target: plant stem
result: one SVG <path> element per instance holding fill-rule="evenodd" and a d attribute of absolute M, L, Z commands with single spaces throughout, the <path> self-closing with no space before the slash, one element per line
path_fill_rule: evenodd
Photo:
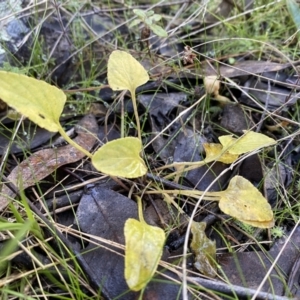
<path fill-rule="evenodd" d="M 182 172 L 189 171 L 208 164 L 209 163 L 214 161 L 216 160 L 211 158 L 207 158 L 201 161 L 191 162 L 177 162 L 170 164 L 157 168 L 158 171 L 168 168 L 179 167 L 184 166 L 184 168 L 182 171 Z"/>
<path fill-rule="evenodd" d="M 188 196 L 190 197 L 197 198 L 201 197 L 204 193 L 205 194 L 202 199 L 208 201 L 218 201 L 220 200 L 220 196 L 219 194 L 223 192 L 205 192 L 194 190 L 164 190 L 162 191 L 148 191 L 144 193 L 147 194 L 161 194 L 162 192 L 168 194 L 172 194 Z"/>
<path fill-rule="evenodd" d="M 123 138 L 124 138 L 125 134 L 125 125 L 124 127 L 125 119 L 124 102 L 124 97 L 127 91 L 128 90 L 124 90 L 118 97 L 121 104 L 121 132 L 120 137 Z"/>
<path fill-rule="evenodd" d="M 121 99 L 121 128 L 120 137 L 123 138 L 124 138 L 124 132 L 125 134 L 124 126 L 125 118 L 124 113 L 125 115 L 124 108 L 124 99 Z"/>
<path fill-rule="evenodd" d="M 69 137 L 61 126 L 60 125 L 58 132 L 59 130 L 59 132 L 64 139 L 71 145 L 78 150 L 85 154 L 87 157 L 92 158 L 92 154 L 75 142 Z"/>
<path fill-rule="evenodd" d="M 133 106 L 136 122 L 137 129 L 138 133 L 138 137 L 141 141 L 141 131 L 139 118 L 137 106 L 136 99 L 135 91 L 130 90 L 131 95 L 132 99 Z"/>
<path fill-rule="evenodd" d="M 141 223 L 145 223 L 143 215 L 142 204 L 141 198 L 138 196 L 136 196 L 137 200 L 138 208 L 138 212 L 139 220 Z"/>
<path fill-rule="evenodd" d="M 204 161 L 192 162 L 180 162 L 171 164 L 171 167 L 183 167 L 184 165 L 184 168 L 179 169 L 174 172 L 169 174 L 164 177 L 164 179 L 168 179 L 183 173 L 191 170 L 196 169 L 205 165 L 211 161 L 202 160 Z M 168 165 L 160 168 L 169 167 L 169 165 Z"/>

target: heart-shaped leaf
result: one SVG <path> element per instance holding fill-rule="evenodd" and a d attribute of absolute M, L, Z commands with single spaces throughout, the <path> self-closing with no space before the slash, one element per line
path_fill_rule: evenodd
<path fill-rule="evenodd" d="M 96 169 L 104 173 L 112 176 L 116 176 L 128 178 L 136 178 L 145 175 L 147 172 L 147 168 L 143 160 L 140 156 L 140 152 L 142 151 L 142 143 L 138 138 L 130 137 L 113 140 L 104 145 L 94 154 L 92 158 L 92 162 Z"/>
<path fill-rule="evenodd" d="M 11 107 L 28 118 L 39 126 L 53 132 L 57 132 L 61 127 L 59 119 L 66 101 L 66 96 L 61 90 L 45 82 L 24 75 L 2 71 L 0 71 L 0 98 Z"/>
<path fill-rule="evenodd" d="M 144 288 L 151 279 L 157 268 L 160 258 L 161 258 L 163 246 L 165 242 L 165 232 L 160 228 L 148 225 L 144 220 L 142 210 L 141 198 L 138 197 L 138 208 L 140 221 L 133 219 L 128 219 L 125 224 L 124 230 L 125 240 L 125 279 L 130 289 L 134 291 L 138 291 Z"/>
<path fill-rule="evenodd" d="M 126 247 L 125 245 L 125 278 L 128 285 L 131 290 L 138 291 L 145 287 L 152 277 L 156 269 L 161 256 L 163 247 L 165 240 L 165 236 L 164 231 L 160 228 L 152 226 L 134 219 L 128 219 L 125 224 L 124 230 Z"/>
<path fill-rule="evenodd" d="M 274 220 L 273 213 L 271 207 L 266 198 L 246 179 L 240 176 L 236 176 L 231 179 L 228 188 L 224 191 L 218 193 L 220 197 L 219 206 L 222 211 L 227 214 L 243 222 L 251 225 L 256 227 L 265 228 L 270 228 L 274 226 Z"/>
<path fill-rule="evenodd" d="M 107 71 L 108 77 L 108 82 L 110 86 L 113 90 L 129 90 L 133 94 L 137 87 L 146 83 L 149 79 L 148 73 L 140 63 L 130 54 L 126 52 L 118 50 L 114 50 L 111 54 L 108 61 Z"/>
<path fill-rule="evenodd" d="M 238 155 L 246 153 L 252 151 L 257 150 L 263 147 L 265 147 L 276 144 L 275 140 L 263 134 L 254 132 L 252 131 L 244 131 L 243 130 L 244 134 L 241 138 L 237 139 L 232 136 L 233 135 L 220 136 L 219 139 L 220 143 L 222 144 L 224 149 L 228 148 L 228 152 L 231 154 L 238 154 Z"/>

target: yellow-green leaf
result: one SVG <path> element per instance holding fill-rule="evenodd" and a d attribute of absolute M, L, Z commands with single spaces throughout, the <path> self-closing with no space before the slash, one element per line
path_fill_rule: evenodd
<path fill-rule="evenodd" d="M 125 224 L 124 230 L 125 238 L 125 279 L 130 289 L 134 291 L 138 291 L 144 288 L 151 279 L 156 269 L 162 254 L 162 251 L 165 240 L 165 232 L 160 228 L 151 226 L 142 221 L 138 221 L 134 219 L 128 219 Z"/>
<path fill-rule="evenodd" d="M 222 144 L 224 149 L 228 148 L 228 152 L 232 154 L 238 154 L 238 155 L 252 151 L 257 150 L 263 147 L 265 147 L 276 144 L 276 142 L 274 139 L 270 138 L 263 134 L 254 132 L 252 131 L 244 131 L 243 130 L 244 134 L 241 138 L 237 139 L 232 136 L 233 135 L 220 136 L 219 139 L 220 143 Z"/>
<path fill-rule="evenodd" d="M 0 98 L 11 107 L 28 118 L 39 126 L 52 132 L 56 132 L 62 127 L 59 123 L 59 119 L 66 101 L 66 96 L 61 90 L 43 81 L 32 78 L 25 75 L 1 71 L 0 72 Z"/>
<path fill-rule="evenodd" d="M 160 37 L 167 37 L 168 35 L 167 31 L 166 31 L 160 26 L 156 24 L 152 24 L 151 26 L 150 24 L 150 28 L 153 32 L 155 34 Z M 157 16 L 156 14 L 155 16 Z"/>
<path fill-rule="evenodd" d="M 219 206 L 222 211 L 227 214 L 245 223 L 256 227 L 265 228 L 270 228 L 274 226 L 274 218 L 272 209 L 266 198 L 246 179 L 240 176 L 236 176 L 231 179 L 228 188 L 224 191 L 218 193 L 220 196 Z"/>
<path fill-rule="evenodd" d="M 209 143 L 204 143 L 203 146 L 205 150 L 206 154 L 206 156 L 205 161 L 209 162 L 216 161 L 222 162 L 228 164 L 230 164 L 237 160 L 239 155 L 233 154 L 232 154 L 227 151 L 224 152 L 223 146 L 221 144 Z"/>
<path fill-rule="evenodd" d="M 215 277 L 217 273 L 216 266 L 216 243 L 207 238 L 205 233 L 206 223 L 202 222 L 199 223 L 192 221 L 191 232 L 193 236 L 191 244 L 191 248 L 195 255 L 195 261 L 194 266 L 203 274 L 210 277 Z"/>
<path fill-rule="evenodd" d="M 118 50 L 114 50 L 109 57 L 107 69 L 108 82 L 110 86 L 113 90 L 128 90 L 132 93 L 134 93 L 137 87 L 146 83 L 149 79 L 148 73 L 140 63 L 130 54 L 126 52 Z"/>
<path fill-rule="evenodd" d="M 147 168 L 143 160 L 140 156 L 140 153 L 142 149 L 142 145 L 141 141 L 137 138 L 133 137 L 127 137 L 114 140 L 102 146 L 92 157 L 92 162 L 96 169 L 108 175 L 129 178 L 136 178 L 145 175 L 147 172 Z"/>

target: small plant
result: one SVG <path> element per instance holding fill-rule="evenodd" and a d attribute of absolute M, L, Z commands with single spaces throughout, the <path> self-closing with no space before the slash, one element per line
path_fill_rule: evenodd
<path fill-rule="evenodd" d="M 284 228 L 279 226 L 275 226 L 269 231 L 271 232 L 271 236 L 275 239 L 277 238 L 281 238 L 286 235 Z"/>
<path fill-rule="evenodd" d="M 142 144 L 140 138 L 140 131 L 135 96 L 135 89 L 140 85 L 148 81 L 149 79 L 147 72 L 131 55 L 124 52 L 121 55 L 125 53 L 125 68 L 120 65 L 120 59 L 124 59 L 118 55 L 119 51 L 115 51 L 110 59 L 108 68 L 110 69 L 109 80 L 113 89 L 118 90 L 128 89 L 131 93 L 136 116 L 139 139 L 132 137 L 123 138 L 107 143 L 102 147 L 93 155 L 76 143 L 66 134 L 59 121 L 61 115 L 67 98 L 63 92 L 55 87 L 44 82 L 24 75 L 1 71 L 0 74 L 1 97 L 7 104 L 26 117 L 41 127 L 46 129 L 51 132 L 59 132 L 66 141 L 89 157 L 97 170 L 112 176 L 117 176 L 131 178 L 139 177 L 145 175 L 147 169 L 143 160 L 139 155 L 142 149 Z"/>
<path fill-rule="evenodd" d="M 241 176 L 236 175 L 231 179 L 226 190 L 215 192 L 204 192 L 196 190 L 164 190 L 163 194 L 181 195 L 196 198 L 198 201 L 201 196 L 201 200 L 212 201 L 218 201 L 220 210 L 226 214 L 231 216 L 245 223 L 255 227 L 264 228 L 270 228 L 274 226 L 274 217 L 272 209 L 266 198 L 265 198 L 251 182 Z M 161 191 L 149 191 L 148 194 L 154 194 L 161 193 Z"/>
<path fill-rule="evenodd" d="M 166 31 L 160 26 L 156 24 L 156 23 L 162 19 L 161 15 L 157 14 L 155 14 L 153 10 L 150 10 L 146 11 L 138 9 L 134 9 L 133 11 L 134 13 L 138 18 L 131 23 L 130 26 L 131 27 L 135 26 L 141 23 L 145 24 L 144 25 L 144 29 L 142 31 L 146 32 L 152 30 L 157 36 L 162 37 L 167 37 L 168 35 Z M 143 36 L 143 38 L 147 38 L 147 36 Z"/>
<path fill-rule="evenodd" d="M 42 81 L 23 75 L 0 71 L 0 97 L 9 105 L 41 127 L 53 132 L 59 132 L 70 144 L 90 158 L 96 169 L 108 175 L 129 178 L 136 178 L 146 174 L 147 168 L 144 161 L 139 154 L 142 149 L 141 133 L 135 93 L 136 88 L 149 80 L 149 76 L 141 64 L 128 53 L 116 50 L 110 56 L 108 63 L 108 80 L 112 90 L 129 90 L 132 98 L 138 134 L 138 138 L 132 137 L 121 138 L 108 143 L 101 147 L 96 153 L 92 154 L 70 139 L 62 127 L 59 121 L 66 99 L 65 94 L 60 90 Z M 235 176 L 230 182 L 227 190 L 216 193 L 207 193 L 206 200 L 219 201 L 220 208 L 223 212 L 251 225 L 268 229 L 274 225 L 273 214 L 270 206 L 267 201 L 255 187 L 248 181 L 240 176 Z M 183 172 L 200 167 L 210 162 L 219 161 L 228 164 L 235 162 L 240 155 L 264 147 L 276 144 L 274 140 L 262 134 L 249 131 L 245 131 L 243 136 L 237 139 L 229 135 L 219 137 L 220 144 L 205 144 L 206 157 L 204 161 L 189 163 L 185 162 L 172 164 L 165 167 L 179 167 Z"/>
<path fill-rule="evenodd" d="M 0 98 L 17 111 L 48 131 L 59 132 L 70 144 L 90 158 L 96 169 L 109 175 L 130 178 L 134 178 L 146 175 L 147 169 L 144 161 L 139 155 L 142 150 L 141 132 L 135 94 L 136 88 L 149 80 L 149 76 L 143 66 L 128 53 L 116 50 L 110 55 L 108 63 L 108 78 L 109 84 L 113 90 L 129 90 L 132 100 L 136 122 L 138 138 L 132 137 L 121 138 L 108 143 L 101 147 L 96 153 L 92 154 L 70 139 L 60 124 L 59 119 L 66 101 L 66 95 L 60 90 L 42 81 L 24 75 L 0 71 Z M 154 274 L 161 256 L 165 235 L 163 229 L 147 225 L 143 218 L 140 198 L 138 198 L 139 217 L 140 221 L 128 219 L 124 227 L 126 243 L 125 264 L 125 277 L 130 288 L 135 291 L 143 289 Z M 173 191 L 164 190 L 165 194 L 170 193 L 201 197 L 205 200 L 214 201 L 219 201 L 219 207 L 225 213 L 253 226 L 264 228 L 271 228 L 274 224 L 273 212 L 270 205 L 260 192 L 247 180 L 240 176 L 236 176 L 231 179 L 227 190 L 216 192 L 184 191 L 177 190 Z M 237 160 L 239 155 L 277 143 L 272 139 L 259 133 L 248 131 L 241 138 L 236 139 L 231 136 L 219 136 L 220 144 L 207 144 L 205 147 L 207 155 L 205 161 L 190 163 L 181 163 L 183 168 L 187 169 L 201 166 L 213 161 L 220 161 L 229 164 Z M 194 252 L 205 246 L 196 244 Z M 203 262 L 204 258 L 200 257 L 199 261 Z M 209 252 L 208 255 L 213 257 L 213 253 Z"/>

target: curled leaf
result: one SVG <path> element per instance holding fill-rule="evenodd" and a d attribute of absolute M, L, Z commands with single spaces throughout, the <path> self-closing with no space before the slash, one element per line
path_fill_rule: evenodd
<path fill-rule="evenodd" d="M 204 79 L 204 85 L 206 92 L 206 93 L 214 95 L 219 95 L 220 85 L 220 81 L 219 81 L 217 76 L 211 75 L 213 76 L 206 76 Z"/>
<path fill-rule="evenodd" d="M 209 143 L 204 143 L 203 146 L 205 150 L 206 154 L 206 156 L 205 161 L 209 162 L 213 161 L 217 161 L 222 162 L 226 164 L 230 164 L 237 160 L 239 156 L 240 155 L 232 154 L 227 151 L 224 152 L 223 146 L 221 144 Z"/>
<path fill-rule="evenodd" d="M 230 104 L 231 100 L 226 97 L 222 96 L 219 94 L 220 86 L 220 81 L 219 81 L 217 76 L 213 75 L 209 76 L 206 76 L 204 79 L 204 87 L 206 91 L 206 93 L 211 95 L 215 98 L 214 99 L 220 102 L 226 103 L 229 102 Z"/>
<path fill-rule="evenodd" d="M 193 235 L 191 244 L 191 248 L 195 255 L 195 261 L 194 266 L 203 274 L 210 277 L 215 277 L 217 273 L 216 266 L 216 243 L 207 238 L 205 233 L 206 223 L 202 222 L 198 223 L 193 221 L 192 223 L 191 230 L 192 235 Z"/>

